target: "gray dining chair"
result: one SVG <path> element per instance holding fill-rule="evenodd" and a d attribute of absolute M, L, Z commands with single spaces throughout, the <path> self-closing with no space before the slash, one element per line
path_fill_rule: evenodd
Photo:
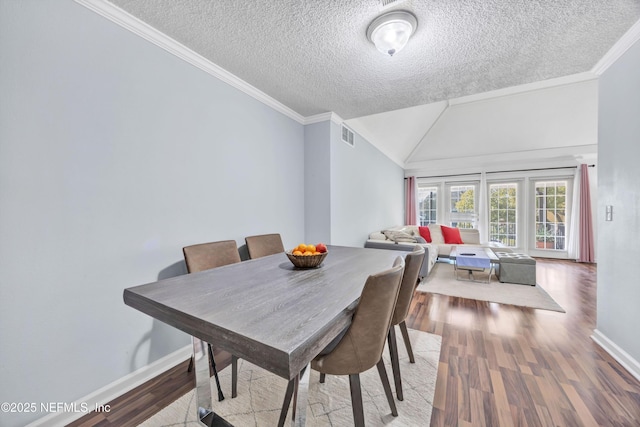
<path fill-rule="evenodd" d="M 410 363 L 415 363 L 415 360 L 407 329 L 406 320 L 416 287 L 419 281 L 419 276 L 426 253 L 424 248 L 417 244 L 411 252 L 405 256 L 405 269 L 397 301 L 388 334 L 388 343 L 397 398 L 401 401 L 403 400 L 403 395 L 398 352 L 395 330 L 396 324 L 400 329 L 409 357 Z"/>
<path fill-rule="evenodd" d="M 258 235 L 246 237 L 245 240 L 250 259 L 254 259 L 283 252 L 285 251 L 280 234 L 267 234 L 263 235 Z"/>
<path fill-rule="evenodd" d="M 241 262 L 241 260 L 235 240 L 221 241 L 191 245 L 183 248 L 184 257 L 188 273 L 194 273 L 222 266 Z M 211 344 L 208 344 L 209 356 L 212 369 L 216 382 L 219 400 L 223 400 L 224 396 L 220 384 L 214 358 L 214 353 Z M 237 366 L 238 358 L 232 354 L 232 398 L 237 397 Z M 188 367 L 189 372 L 193 369 L 193 356 Z"/>
<path fill-rule="evenodd" d="M 323 374 L 338 375 L 348 375 L 349 377 L 354 423 L 356 427 L 364 427 L 364 412 L 359 374 L 376 366 L 393 416 L 398 415 L 382 356 L 387 336 L 396 304 L 404 270 L 404 259 L 398 256 L 391 269 L 369 276 L 365 284 L 349 327 L 339 340 L 335 340 L 316 357 L 311 361 L 311 368 Z M 295 386 L 295 378 L 288 383 L 279 422 L 279 427 L 284 424 Z"/>

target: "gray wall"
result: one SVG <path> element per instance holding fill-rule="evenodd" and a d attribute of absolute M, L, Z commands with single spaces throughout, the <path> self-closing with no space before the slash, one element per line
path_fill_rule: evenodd
<path fill-rule="evenodd" d="M 331 121 L 331 243 L 338 245 L 363 246 L 369 233 L 390 226 L 404 224 L 404 171 L 363 138 L 355 133 L 355 146 L 352 147 L 341 141 L 341 126 Z"/>
<path fill-rule="evenodd" d="M 321 242 L 331 244 L 331 192 L 330 184 L 331 180 L 330 149 L 330 121 L 327 121 L 306 125 L 304 130 L 305 138 L 305 168 L 304 172 L 305 188 L 305 235 L 306 243 L 316 244 Z"/>
<path fill-rule="evenodd" d="M 296 122 L 71 1 L 0 1 L 0 402 L 72 402 L 189 343 L 186 336 L 124 305 L 122 289 L 184 272 L 181 248 L 190 243 L 233 238 L 241 245 L 246 235 L 280 231 L 288 247 L 304 240 L 304 179 L 294 179 L 304 176 L 304 127 Z M 45 414 L 0 415 L 1 426 L 20 426 Z"/>
<path fill-rule="evenodd" d="M 640 169 L 637 162 L 640 157 L 640 96 L 640 73 L 640 44 L 638 42 L 600 77 L 599 98 L 598 198 L 598 256 L 597 329 L 636 361 L 640 361 L 640 344 L 637 327 L 640 323 L 638 272 L 636 260 L 640 258 L 640 246 L 635 240 L 640 234 L 640 193 L 637 186 L 640 181 Z M 605 221 L 605 205 L 613 205 L 613 222 Z"/>
<path fill-rule="evenodd" d="M 370 233 L 388 226 L 403 224 L 404 200 L 404 171 L 365 139 L 356 133 L 354 147 L 348 145 L 341 140 L 341 125 L 328 120 L 305 126 L 305 234 L 309 243 L 327 242 L 331 244 L 362 247 Z"/>
<path fill-rule="evenodd" d="M 185 273 L 180 248 L 191 243 L 231 238 L 242 244 L 246 235 L 280 231 L 287 248 L 306 240 L 361 246 L 370 231 L 401 222 L 403 209 L 402 170 L 359 136 L 354 150 L 340 141 L 340 127 L 328 121 L 305 127 L 71 1 L 0 2 L 0 230 L 0 401 L 45 402 L 72 402 L 189 343 L 187 336 L 123 305 L 121 292 L 125 287 Z M 2 426 L 19 426 L 46 414 L 0 415 Z"/>

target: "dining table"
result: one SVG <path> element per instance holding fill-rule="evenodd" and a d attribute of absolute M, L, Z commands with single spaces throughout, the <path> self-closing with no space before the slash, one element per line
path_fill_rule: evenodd
<path fill-rule="evenodd" d="M 207 343 L 258 366 L 294 384 L 291 423 L 295 426 L 305 425 L 310 362 L 349 325 L 367 277 L 390 268 L 398 256 L 404 257 L 407 252 L 391 250 L 328 245 L 328 255 L 317 268 L 302 269 L 295 267 L 283 252 L 277 254 L 127 288 L 123 295 L 125 304 L 191 335 L 195 365 L 196 387 L 196 405 L 200 422 L 207 426 L 227 426 L 231 425 L 215 412 L 211 388 Z"/>

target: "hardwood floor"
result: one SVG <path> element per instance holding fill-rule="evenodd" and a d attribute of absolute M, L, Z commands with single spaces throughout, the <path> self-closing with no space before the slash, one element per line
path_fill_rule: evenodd
<path fill-rule="evenodd" d="M 442 345 L 431 426 L 640 426 L 640 383 L 591 340 L 590 336 L 596 325 L 596 267 L 567 261 L 538 259 L 537 270 L 538 282 L 567 312 L 560 313 L 424 293 L 416 293 L 407 323 L 409 327 L 441 335 Z M 185 363 L 112 402 L 110 413 L 90 414 L 75 422 L 70 426 L 134 426 L 193 388 L 193 375 L 187 373 Z"/>

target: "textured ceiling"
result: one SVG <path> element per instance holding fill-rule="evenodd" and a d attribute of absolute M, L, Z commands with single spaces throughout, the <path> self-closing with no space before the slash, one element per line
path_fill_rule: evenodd
<path fill-rule="evenodd" d="M 383 11 L 377 0 L 322 1 L 310 0 L 267 1 L 223 0 L 111 0 L 116 5 L 274 98 L 305 117 L 331 111 L 346 119 L 364 116 L 582 72 L 590 70 L 640 16 L 640 0 L 454 0 L 398 1 L 392 9 L 410 10 L 418 17 L 418 29 L 404 50 L 392 57 L 382 56 L 366 38 L 366 30 L 370 22 Z"/>

